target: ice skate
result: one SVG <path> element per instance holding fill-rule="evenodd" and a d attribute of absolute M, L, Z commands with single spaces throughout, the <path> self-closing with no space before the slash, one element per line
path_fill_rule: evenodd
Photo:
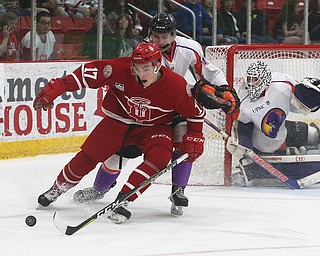
<path fill-rule="evenodd" d="M 74 193 L 73 198 L 73 202 L 78 203 L 89 203 L 98 200 L 102 199 L 107 192 L 116 185 L 116 180 L 111 186 L 110 188 L 103 192 L 104 191 L 98 191 L 94 186 L 86 188 L 85 188 Z"/>
<path fill-rule="evenodd" d="M 126 201 L 121 202 L 118 207 L 113 210 L 109 211 L 107 216 L 109 220 L 116 224 L 120 224 L 124 222 L 125 220 L 129 220 L 131 216 L 131 212 L 127 210 L 128 205 L 129 201 L 125 200 Z"/>
<path fill-rule="evenodd" d="M 232 173 L 231 176 L 231 186 L 237 186 L 244 187 L 246 186 L 246 182 L 244 177 L 242 173 L 243 172 L 235 172 L 237 173 Z"/>
<path fill-rule="evenodd" d="M 94 187 L 87 187 L 89 188 L 85 188 L 74 193 L 73 197 L 73 201 L 76 203 L 87 203 L 102 199 L 107 192 L 108 191 L 102 192 L 97 191 Z"/>
<path fill-rule="evenodd" d="M 57 186 L 53 185 L 49 190 L 42 194 L 38 197 L 38 201 L 39 205 L 44 206 L 42 207 L 46 207 L 48 206 L 55 201 L 56 201 L 59 196 L 63 193 Z"/>
<path fill-rule="evenodd" d="M 249 181 L 244 168 L 242 164 L 240 164 L 235 167 L 235 172 L 231 174 L 231 185 L 233 186 L 248 187 L 252 187 L 253 185 L 253 180 Z"/>
<path fill-rule="evenodd" d="M 169 198 L 172 203 L 171 208 L 171 213 L 174 215 L 181 216 L 183 213 L 182 207 L 188 207 L 188 202 L 189 202 L 188 198 L 184 195 L 184 188 L 175 186 L 172 186 L 172 193 L 170 197 Z"/>

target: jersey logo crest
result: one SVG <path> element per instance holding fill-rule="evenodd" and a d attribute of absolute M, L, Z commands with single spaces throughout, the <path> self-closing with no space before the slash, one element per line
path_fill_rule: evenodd
<path fill-rule="evenodd" d="M 112 72 L 112 66 L 110 65 L 106 65 L 103 69 L 103 75 L 105 78 L 109 78 L 111 76 Z"/>
<path fill-rule="evenodd" d="M 283 122 L 286 118 L 286 115 L 283 110 L 278 108 L 274 108 L 274 109 L 269 110 L 262 120 L 261 127 L 261 131 L 268 137 L 272 138 L 276 138 L 279 130 Z"/>
<path fill-rule="evenodd" d="M 130 116 L 140 123 L 149 122 L 165 117 L 168 113 L 172 112 L 173 110 L 168 109 L 170 110 L 163 109 L 157 106 L 152 106 L 151 104 L 151 100 L 145 98 L 139 97 L 126 97 L 127 101 L 127 105 L 126 110 L 129 116 Z"/>
<path fill-rule="evenodd" d="M 141 122 L 144 121 L 150 120 L 151 116 L 150 106 L 151 101 L 147 99 L 138 97 L 132 97 L 128 102 L 129 107 L 129 112 L 130 116 L 134 117 L 136 120 Z"/>

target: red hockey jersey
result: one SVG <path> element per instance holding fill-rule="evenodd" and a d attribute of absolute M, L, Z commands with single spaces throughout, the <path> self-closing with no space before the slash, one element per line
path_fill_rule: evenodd
<path fill-rule="evenodd" d="M 174 114 L 177 113 L 187 118 L 188 124 L 188 131 L 201 132 L 205 110 L 195 101 L 187 87 L 187 83 L 184 78 L 167 68 L 162 66 L 160 70 L 162 74 L 161 78 L 155 83 L 145 89 L 140 83 L 136 81 L 131 69 L 131 62 L 129 57 L 113 59 L 93 61 L 82 65 L 71 74 L 62 79 L 66 91 L 73 91 L 83 88 L 97 88 L 106 86 L 107 92 L 103 100 L 102 107 L 107 116 L 117 120 L 126 124 L 133 124 L 145 126 L 150 126 L 158 124 L 171 124 Z"/>

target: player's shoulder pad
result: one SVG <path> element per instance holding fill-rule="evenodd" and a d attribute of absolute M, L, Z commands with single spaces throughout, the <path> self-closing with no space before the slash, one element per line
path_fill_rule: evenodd
<path fill-rule="evenodd" d="M 202 47 L 199 42 L 196 41 L 192 39 L 184 38 L 186 37 L 176 36 L 176 40 L 177 46 L 181 47 L 185 49 L 189 49 L 189 50 L 197 52 L 197 54 L 202 55 L 203 55 L 203 52 Z"/>

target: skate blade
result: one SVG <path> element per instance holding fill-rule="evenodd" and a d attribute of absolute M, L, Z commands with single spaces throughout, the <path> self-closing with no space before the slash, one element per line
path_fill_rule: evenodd
<path fill-rule="evenodd" d="M 72 198 L 70 201 L 70 203 L 75 204 L 83 204 L 92 203 L 94 202 L 89 200 L 85 201 L 87 200 L 83 200 L 76 198 L 78 199 Z"/>
<path fill-rule="evenodd" d="M 181 216 L 183 215 L 183 211 L 182 206 L 177 206 L 172 203 L 170 211 L 172 212 L 170 213 L 176 216 Z"/>
<path fill-rule="evenodd" d="M 41 204 L 38 203 L 36 208 L 34 209 L 39 210 L 43 210 L 48 209 L 48 206 L 46 206 L 46 207 L 41 205 Z"/>

